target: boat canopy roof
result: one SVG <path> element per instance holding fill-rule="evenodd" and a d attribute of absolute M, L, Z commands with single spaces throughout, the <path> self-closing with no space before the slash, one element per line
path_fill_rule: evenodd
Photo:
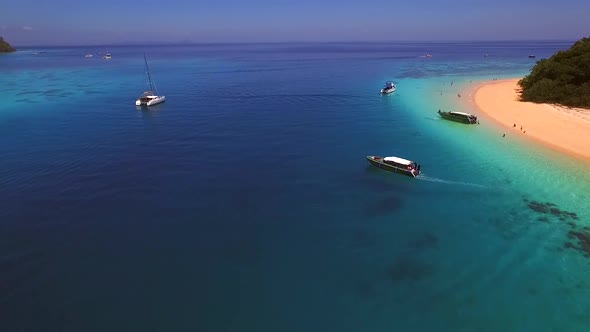
<path fill-rule="evenodd" d="M 454 111 L 452 111 L 448 113 L 453 114 L 454 114 L 466 116 L 474 116 L 472 115 L 467 113 Z"/>
<path fill-rule="evenodd" d="M 391 161 L 400 164 L 404 165 L 408 165 L 412 164 L 412 161 L 401 158 L 390 156 L 392 157 L 385 157 L 384 160 L 387 161 Z"/>
<path fill-rule="evenodd" d="M 394 86 L 394 83 L 391 81 L 387 81 L 386 83 L 386 87 L 390 87 Z"/>

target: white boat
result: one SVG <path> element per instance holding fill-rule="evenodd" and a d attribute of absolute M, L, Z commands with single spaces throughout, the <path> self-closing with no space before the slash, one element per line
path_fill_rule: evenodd
<path fill-rule="evenodd" d="M 102 58 L 108 60 L 112 58 L 110 53 L 108 53 Z"/>
<path fill-rule="evenodd" d="M 395 92 L 396 88 L 395 84 L 393 82 L 389 81 L 387 83 L 386 81 L 385 87 L 380 90 L 381 94 L 389 94 Z"/>
<path fill-rule="evenodd" d="M 144 52 L 144 58 L 146 70 L 150 86 L 150 90 L 144 92 L 136 101 L 136 106 L 150 106 L 158 104 L 163 102 L 166 100 L 165 96 L 158 95 L 157 89 L 151 78 L 148 65 L 147 60 Z"/>
<path fill-rule="evenodd" d="M 409 160 L 393 156 L 388 157 L 372 156 L 366 156 L 366 159 L 374 166 L 391 172 L 400 173 L 409 176 L 416 178 L 421 172 L 421 165 L 416 162 Z"/>
<path fill-rule="evenodd" d="M 89 58 L 93 57 L 93 54 L 87 54 L 86 53 L 85 58 Z"/>

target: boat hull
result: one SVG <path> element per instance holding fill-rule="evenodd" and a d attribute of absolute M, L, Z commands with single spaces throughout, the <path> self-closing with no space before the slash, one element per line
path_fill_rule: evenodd
<path fill-rule="evenodd" d="M 439 114 L 443 119 L 447 120 L 461 123 L 466 124 L 473 124 L 475 123 L 469 120 L 469 119 L 457 117 L 440 112 Z"/>
<path fill-rule="evenodd" d="M 420 173 L 420 172 L 414 169 L 413 170 L 409 170 L 405 168 L 398 167 L 384 163 L 382 157 L 374 156 L 366 156 L 366 158 L 369 162 L 372 165 L 378 168 L 388 171 L 416 178 Z"/>
<path fill-rule="evenodd" d="M 136 106 L 152 106 L 163 102 L 166 100 L 165 96 L 160 96 L 162 97 L 155 98 L 148 101 L 147 102 L 145 101 L 139 100 L 141 99 L 136 100 Z"/>
<path fill-rule="evenodd" d="M 160 96 L 162 97 L 156 98 L 152 100 L 147 103 L 147 106 L 150 106 L 158 104 L 164 102 L 166 100 L 165 96 Z"/>
<path fill-rule="evenodd" d="M 394 92 L 395 92 L 396 89 L 394 88 L 392 89 L 381 89 L 381 94 L 390 94 Z"/>

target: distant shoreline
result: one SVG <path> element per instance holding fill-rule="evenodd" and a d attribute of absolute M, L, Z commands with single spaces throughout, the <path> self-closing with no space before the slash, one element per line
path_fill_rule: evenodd
<path fill-rule="evenodd" d="M 553 149 L 590 162 L 590 110 L 571 108 L 548 104 L 540 104 L 519 101 L 519 94 L 520 88 L 517 83 L 519 78 L 494 81 L 485 81 L 476 86 L 472 95 L 472 100 L 477 109 L 505 128 L 501 134 L 505 134 L 507 140 L 516 135 L 530 138 Z"/>
<path fill-rule="evenodd" d="M 325 40 L 327 41 L 315 40 L 308 41 L 302 40 L 268 41 L 202 41 L 152 42 L 148 41 L 142 42 L 111 42 L 84 44 L 57 44 L 53 45 L 33 44 L 20 44 L 14 41 L 11 46 L 28 49 L 35 48 L 78 48 L 123 47 L 138 47 L 187 46 L 204 46 L 209 45 L 213 46 L 232 45 L 278 45 L 301 44 L 386 44 L 418 44 L 422 45 L 427 44 L 465 44 L 480 43 L 484 44 L 505 43 L 573 43 L 577 39 L 545 39 L 487 40 L 480 40 L 461 39 L 457 40 L 364 40 Z"/>
<path fill-rule="evenodd" d="M 5 40 L 4 40 L 2 36 L 0 36 L 0 54 L 9 53 L 15 52 L 16 50 L 12 45 Z"/>

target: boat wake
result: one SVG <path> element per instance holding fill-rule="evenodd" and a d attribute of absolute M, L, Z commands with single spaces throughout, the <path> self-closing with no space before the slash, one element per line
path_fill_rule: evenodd
<path fill-rule="evenodd" d="M 459 185 L 472 187 L 479 188 L 487 188 L 489 187 L 480 184 L 465 182 L 446 180 L 438 178 L 431 177 L 423 175 L 420 175 L 416 177 L 416 179 L 421 180 L 433 182 L 446 184 L 453 185 Z"/>
<path fill-rule="evenodd" d="M 435 121 L 440 121 L 440 118 L 430 117 L 424 117 L 425 119 Z"/>

